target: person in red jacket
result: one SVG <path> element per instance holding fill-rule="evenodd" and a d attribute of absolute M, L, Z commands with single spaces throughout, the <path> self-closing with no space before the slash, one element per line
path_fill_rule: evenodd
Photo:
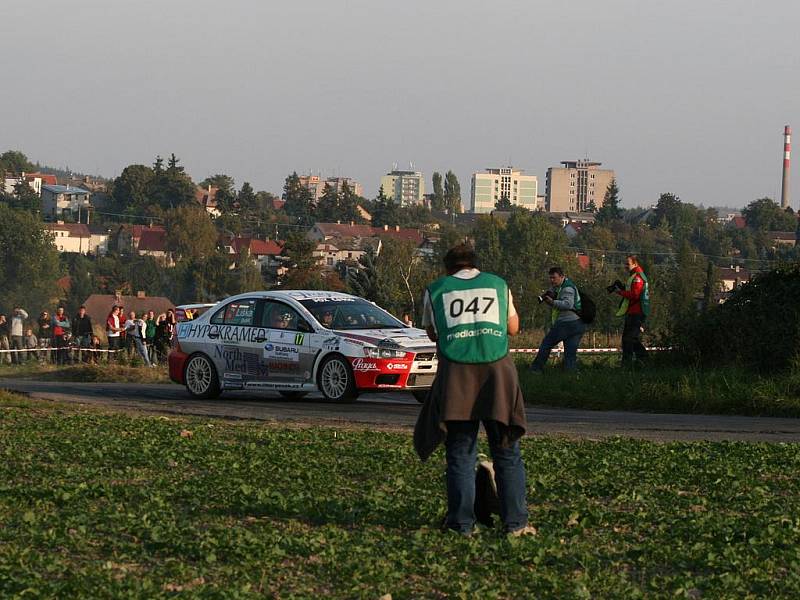
<path fill-rule="evenodd" d="M 645 320 L 649 313 L 649 282 L 635 255 L 628 255 L 625 262 L 630 276 L 624 286 L 620 281 L 615 282 L 613 291 L 623 298 L 616 316 L 624 316 L 624 325 L 622 337 L 622 365 L 631 364 L 634 354 L 638 360 L 642 361 L 647 358 L 647 351 L 641 341 L 641 335 Z"/>

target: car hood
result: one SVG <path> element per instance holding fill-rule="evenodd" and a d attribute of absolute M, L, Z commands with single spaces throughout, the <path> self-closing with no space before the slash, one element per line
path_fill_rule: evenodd
<path fill-rule="evenodd" d="M 394 348 L 400 348 L 417 352 L 424 350 L 435 350 L 435 345 L 428 337 L 424 330 L 415 328 L 398 328 L 396 329 L 369 329 L 347 330 L 333 330 L 334 334 L 343 338 L 353 339 L 373 345 Z"/>

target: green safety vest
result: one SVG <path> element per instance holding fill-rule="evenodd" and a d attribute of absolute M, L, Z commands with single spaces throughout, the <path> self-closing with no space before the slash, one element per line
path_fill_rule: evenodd
<path fill-rule="evenodd" d="M 449 361 L 472 364 L 495 362 L 508 354 L 508 286 L 502 278 L 489 273 L 480 273 L 476 278 L 464 279 L 446 275 L 429 285 L 428 290 L 438 337 L 439 350 Z"/>
<path fill-rule="evenodd" d="M 642 308 L 642 314 L 648 317 L 650 308 L 649 301 L 649 282 L 643 271 L 637 271 L 630 275 L 630 276 L 626 283 L 626 291 L 630 290 L 637 274 L 643 279 L 644 285 L 639 301 Z M 617 311 L 615 316 L 623 316 L 627 313 L 630 303 L 629 298 L 623 298 Z"/>
<path fill-rule="evenodd" d="M 572 287 L 575 291 L 575 301 L 573 309 L 577 314 L 581 309 L 581 303 L 580 294 L 577 287 L 572 281 L 567 278 L 565 278 L 561 285 L 556 291 L 556 299 L 558 299 L 562 289 L 565 287 Z M 551 311 L 551 324 L 555 324 L 560 312 L 558 308 L 553 307 Z"/>

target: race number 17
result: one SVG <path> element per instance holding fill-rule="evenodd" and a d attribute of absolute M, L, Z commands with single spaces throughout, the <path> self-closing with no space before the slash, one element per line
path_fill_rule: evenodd
<path fill-rule="evenodd" d="M 454 291 L 443 294 L 445 314 L 448 328 L 472 323 L 486 322 L 499 325 L 500 319 L 496 288 L 479 288 L 475 289 Z"/>

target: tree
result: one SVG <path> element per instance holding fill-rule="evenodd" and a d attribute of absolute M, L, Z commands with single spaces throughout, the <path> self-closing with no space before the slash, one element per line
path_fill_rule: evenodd
<path fill-rule="evenodd" d="M 378 278 L 377 259 L 377 255 L 375 249 L 370 246 L 367 250 L 358 260 L 358 267 L 347 272 L 346 283 L 351 293 L 381 305 L 386 296 L 381 287 L 381 283 Z"/>
<path fill-rule="evenodd" d="M 171 153 L 167 168 L 163 169 L 163 160 L 160 156 L 156 158 L 153 170 L 154 174 L 150 195 L 155 203 L 165 210 L 195 202 L 196 192 L 196 186 L 188 175 L 184 172 L 184 168 L 179 165 L 179 159 Z"/>
<path fill-rule="evenodd" d="M 70 279 L 69 289 L 64 300 L 64 304 L 69 316 L 74 315 L 78 308 L 94 291 L 94 287 L 93 274 L 94 266 L 91 261 L 82 255 L 78 255 L 69 269 Z"/>
<path fill-rule="evenodd" d="M 382 227 L 385 225 L 393 226 L 399 224 L 401 211 L 399 206 L 391 199 L 386 197 L 382 185 L 372 205 L 372 225 L 376 227 Z"/>
<path fill-rule="evenodd" d="M 503 193 L 500 198 L 495 204 L 495 209 L 501 211 L 510 211 L 513 206 L 507 193 Z"/>
<path fill-rule="evenodd" d="M 501 243 L 501 234 L 503 226 L 500 221 L 489 216 L 482 216 L 477 219 L 473 231 L 474 244 L 477 256 L 479 257 L 481 270 L 496 273 L 501 272 L 503 267 L 503 249 Z"/>
<path fill-rule="evenodd" d="M 224 174 L 217 174 L 206 178 L 200 183 L 200 187 L 206 189 L 210 186 L 217 189 L 215 198 L 218 210 L 223 213 L 234 212 L 237 200 L 237 196 L 235 186 L 235 182 L 233 178 Z"/>
<path fill-rule="evenodd" d="M 512 290 L 518 310 L 523 317 L 530 315 L 543 325 L 546 313 L 543 308 L 536 303 L 536 297 L 546 286 L 547 269 L 564 261 L 567 239 L 562 229 L 553 225 L 542 215 L 525 211 L 513 211 L 501 235 L 501 247 L 508 249 L 504 254 L 503 269 L 499 274 L 505 278 Z"/>
<path fill-rule="evenodd" d="M 313 225 L 315 218 L 313 198 L 307 187 L 301 184 L 299 177 L 296 172 L 294 172 L 286 178 L 283 193 L 283 200 L 285 201 L 284 210 L 293 220 L 301 225 L 309 227 Z"/>
<path fill-rule="evenodd" d="M 461 213 L 461 200 L 460 185 L 455 175 L 452 171 L 448 170 L 445 176 L 444 189 L 444 196 L 445 206 L 450 212 L 457 213 Z"/>
<path fill-rule="evenodd" d="M 249 182 L 244 182 L 237 196 L 237 202 L 239 206 L 240 213 L 244 215 L 249 215 L 256 211 L 258 207 L 257 197 L 254 190 Z"/>
<path fill-rule="evenodd" d="M 742 214 L 750 228 L 754 230 L 767 231 L 795 231 L 797 227 L 797 219 L 795 215 L 784 210 L 776 203 L 771 199 L 767 197 L 755 200 L 749 204 L 742 210 Z"/>
<path fill-rule="evenodd" d="M 35 166 L 30 162 L 25 154 L 20 151 L 14 150 L 9 150 L 0 155 L 0 176 L 6 173 L 20 175 L 24 172 L 30 172 L 35 170 Z"/>
<path fill-rule="evenodd" d="M 135 164 L 127 166 L 117 178 L 113 181 L 111 195 L 115 209 L 120 212 L 137 213 L 155 202 L 151 196 L 155 174 L 153 169 L 144 165 Z"/>
<path fill-rule="evenodd" d="M 232 282 L 235 286 L 236 290 L 231 290 L 231 293 L 242 293 L 264 289 L 264 280 L 260 270 L 252 258 L 247 248 L 242 248 L 237 258 L 235 270 L 235 276 Z"/>
<path fill-rule="evenodd" d="M 37 194 L 30 186 L 26 180 L 22 179 L 14 186 L 14 194 L 9 200 L 9 205 L 15 208 L 37 214 L 41 211 L 41 199 Z"/>
<path fill-rule="evenodd" d="M 438 172 L 434 172 L 432 176 L 433 188 L 433 196 L 431 204 L 431 209 L 437 211 L 443 211 L 445 207 L 445 200 L 442 182 L 442 175 Z"/>
<path fill-rule="evenodd" d="M 11 307 L 18 305 L 25 307 L 29 312 L 36 311 L 54 301 L 55 281 L 60 276 L 58 255 L 52 240 L 52 236 L 38 219 L 29 213 L 0 204 L 0 255 L 3 259 L 0 263 L 0 306 Z"/>
<path fill-rule="evenodd" d="M 227 254 L 217 249 L 209 256 L 202 258 L 196 258 L 176 266 L 176 278 L 180 283 L 178 295 L 182 302 L 206 302 L 217 301 L 230 295 L 231 283 L 230 258 Z"/>
<path fill-rule="evenodd" d="M 167 245 L 169 250 L 182 259 L 189 260 L 198 260 L 212 255 L 216 249 L 218 237 L 218 233 L 207 212 L 199 207 L 188 205 L 183 205 L 165 212 L 165 227 L 167 231 Z"/>
<path fill-rule="evenodd" d="M 322 268 L 318 263 L 317 257 L 313 254 L 316 249 L 317 242 L 311 239 L 303 231 L 293 231 L 287 237 L 281 254 L 287 257 L 289 264 L 289 271 L 281 281 L 281 287 L 285 289 L 326 289 L 325 280 L 322 275 Z"/>
<path fill-rule="evenodd" d="M 317 203 L 315 214 L 317 222 L 335 222 L 340 219 L 339 195 L 332 186 L 325 182 L 323 193 Z"/>
<path fill-rule="evenodd" d="M 358 197 L 345 180 L 342 186 L 339 199 L 339 217 L 342 222 L 351 222 L 362 223 L 363 219 L 358 209 Z"/>

